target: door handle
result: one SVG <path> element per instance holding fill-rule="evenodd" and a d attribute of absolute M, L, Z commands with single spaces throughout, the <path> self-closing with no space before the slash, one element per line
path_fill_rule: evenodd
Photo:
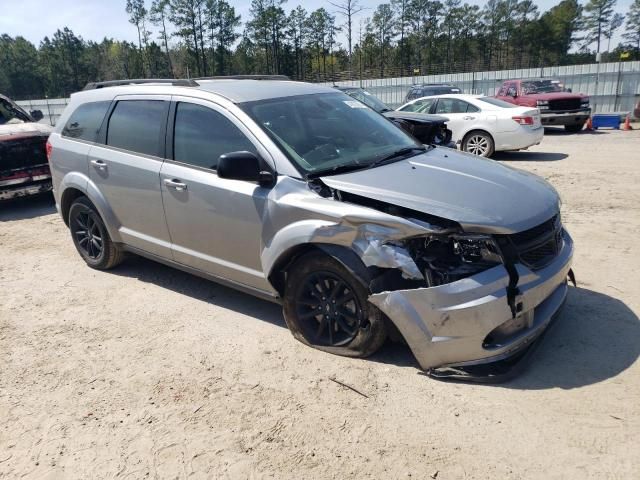
<path fill-rule="evenodd" d="M 91 159 L 90 164 L 99 170 L 106 170 L 107 166 L 107 164 L 102 160 L 92 160 Z"/>
<path fill-rule="evenodd" d="M 187 190 L 187 184 L 183 183 L 176 179 L 164 179 L 164 183 L 168 188 L 172 188 L 178 191 L 183 191 Z"/>
<path fill-rule="evenodd" d="M 462 118 L 465 120 L 472 120 L 476 118 L 473 116 L 466 116 Z"/>

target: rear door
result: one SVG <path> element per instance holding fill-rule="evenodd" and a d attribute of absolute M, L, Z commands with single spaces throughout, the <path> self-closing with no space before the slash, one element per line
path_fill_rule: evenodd
<path fill-rule="evenodd" d="M 269 159 L 268 153 L 239 121 L 225 109 L 209 101 L 175 96 L 170 116 L 168 131 L 167 159 L 162 168 L 160 178 L 167 223 L 171 234 L 174 259 L 178 262 L 228 280 L 264 291 L 272 290 L 262 270 L 261 260 L 263 216 L 269 190 L 251 182 L 219 178 L 216 172 L 216 164 L 220 155 L 236 151 L 248 151 L 259 154 L 263 159 Z"/>
<path fill-rule="evenodd" d="M 119 224 L 118 229 L 124 242 L 129 245 L 162 257 L 171 258 L 170 238 L 165 220 L 160 189 L 159 176 L 164 154 L 166 122 L 170 105 L 170 96 L 137 95 L 133 96 L 121 96 L 116 98 L 107 116 L 106 127 L 101 129 L 100 145 L 93 146 L 89 152 L 89 175 L 111 208 Z"/>

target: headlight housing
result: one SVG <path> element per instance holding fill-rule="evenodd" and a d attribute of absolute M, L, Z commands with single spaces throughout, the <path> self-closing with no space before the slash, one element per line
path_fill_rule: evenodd
<path fill-rule="evenodd" d="M 487 235 L 459 234 L 435 235 L 410 239 L 406 242 L 406 246 L 417 266 L 423 274 L 428 287 L 443 285 L 471 276 L 503 263 L 497 245 L 492 237 Z"/>

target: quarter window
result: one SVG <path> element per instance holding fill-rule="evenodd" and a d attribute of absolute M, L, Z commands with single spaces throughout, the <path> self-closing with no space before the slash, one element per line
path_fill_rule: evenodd
<path fill-rule="evenodd" d="M 168 102 L 156 100 L 126 100 L 118 102 L 110 118 L 107 133 L 107 144 L 116 147 L 139 153 L 156 156 L 161 156 L 162 152 L 163 140 L 161 134 L 168 107 Z"/>
<path fill-rule="evenodd" d="M 246 136 L 229 120 L 224 116 L 211 108 L 189 103 L 178 103 L 176 111 L 174 134 L 174 160 L 196 166 L 216 169 L 218 158 L 223 154 L 239 151 L 248 151 L 256 154 L 256 149 Z"/>
<path fill-rule="evenodd" d="M 109 101 L 102 101 L 100 102 L 93 102 L 82 104 L 73 112 L 62 131 L 63 136 L 94 142 L 96 141 L 102 122 L 111 102 Z"/>

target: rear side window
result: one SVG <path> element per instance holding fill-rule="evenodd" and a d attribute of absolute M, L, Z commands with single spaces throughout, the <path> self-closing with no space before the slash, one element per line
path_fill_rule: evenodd
<path fill-rule="evenodd" d="M 216 168 L 219 155 L 239 151 L 248 151 L 256 154 L 256 148 L 240 130 L 224 116 L 216 111 L 200 105 L 185 103 L 178 103 L 176 111 L 174 134 L 174 160 L 184 163 L 205 168 Z"/>
<path fill-rule="evenodd" d="M 445 98 L 440 98 L 437 105 L 435 114 L 450 114 L 461 113 L 476 112 L 480 109 L 472 105 L 467 102 L 457 99 Z"/>
<path fill-rule="evenodd" d="M 157 100 L 124 100 L 118 102 L 109 120 L 107 135 L 107 145 L 139 153 L 156 156 L 161 156 L 164 140 L 161 136 L 163 124 L 167 114 L 168 102 Z"/>
<path fill-rule="evenodd" d="M 100 127 L 111 102 L 108 101 L 86 103 L 81 105 L 73 112 L 62 131 L 63 136 L 95 142 L 97 138 Z"/>

